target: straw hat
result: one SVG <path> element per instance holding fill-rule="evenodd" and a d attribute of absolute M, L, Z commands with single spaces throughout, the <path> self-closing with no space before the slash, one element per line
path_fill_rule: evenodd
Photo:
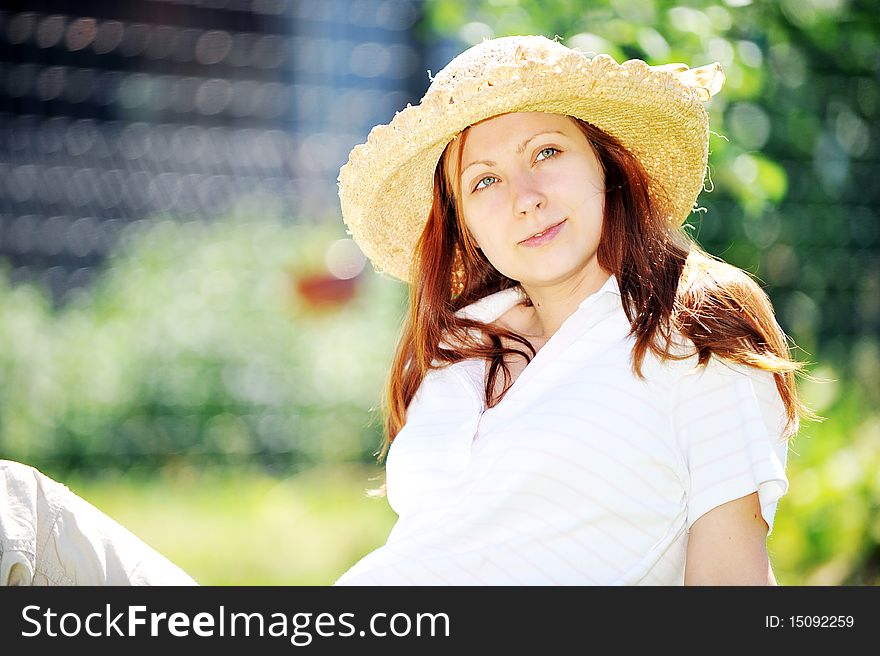
<path fill-rule="evenodd" d="M 719 91 L 725 79 L 719 63 L 692 70 L 682 63 L 651 67 L 639 59 L 618 64 L 609 54 L 592 57 L 540 36 L 517 36 L 488 40 L 463 52 L 437 74 L 418 106 L 409 106 L 396 114 L 390 124 L 373 127 L 366 142 L 353 148 L 338 177 L 342 214 L 351 235 L 377 270 L 408 282 L 415 245 L 425 225 L 432 201 L 434 171 L 447 144 L 468 126 L 488 118 L 511 112 L 546 112 L 575 116 L 616 137 L 640 160 L 650 179 L 650 192 L 664 215 L 676 226 L 686 221 L 702 188 L 708 158 L 708 117 L 702 103 Z"/>

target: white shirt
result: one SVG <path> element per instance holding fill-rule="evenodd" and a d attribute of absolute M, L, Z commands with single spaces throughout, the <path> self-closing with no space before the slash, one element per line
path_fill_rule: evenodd
<path fill-rule="evenodd" d="M 484 361 L 472 359 L 429 372 L 408 409 L 407 422 L 391 445 L 386 462 L 387 499 L 399 517 L 385 545 L 364 557 L 336 582 L 345 585 L 545 585 L 616 584 L 683 585 L 689 528 L 699 517 L 716 506 L 758 491 L 762 514 L 771 530 L 778 499 L 787 492 L 785 411 L 772 374 L 712 358 L 706 368 L 696 368 L 696 355 L 684 361 L 661 361 L 648 352 L 643 364 L 644 381 L 633 375 L 630 357 L 633 345 L 616 278 L 612 275 L 601 289 L 583 301 L 530 362 L 498 405 L 486 410 L 483 400 Z M 523 298 L 520 288 L 494 293 L 459 312 L 482 321 L 494 321 Z"/>

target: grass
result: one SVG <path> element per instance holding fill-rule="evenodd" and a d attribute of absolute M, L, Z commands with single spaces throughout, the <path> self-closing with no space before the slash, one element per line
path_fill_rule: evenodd
<path fill-rule="evenodd" d="M 362 466 L 329 466 L 309 470 L 285 479 L 253 471 L 196 470 L 188 466 L 151 475 L 133 473 L 90 479 L 64 478 L 69 488 L 122 524 L 204 585 L 329 585 L 362 556 L 384 543 L 396 517 L 385 499 L 368 498 L 365 490 L 379 486 L 378 468 Z"/>

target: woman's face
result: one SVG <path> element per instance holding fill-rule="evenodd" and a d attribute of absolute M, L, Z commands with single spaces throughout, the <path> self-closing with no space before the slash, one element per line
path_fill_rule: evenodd
<path fill-rule="evenodd" d="M 504 114 L 470 127 L 461 155 L 460 190 L 464 221 L 478 247 L 497 271 L 527 287 L 546 287 L 568 282 L 576 284 L 601 272 L 596 258 L 603 222 L 604 176 L 591 145 L 574 121 L 566 116 L 534 112 Z"/>

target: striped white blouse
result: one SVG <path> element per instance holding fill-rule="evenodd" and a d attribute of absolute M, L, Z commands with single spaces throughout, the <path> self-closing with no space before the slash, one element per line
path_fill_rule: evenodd
<path fill-rule="evenodd" d="M 661 361 L 649 353 L 643 364 L 644 381 L 632 375 L 630 355 L 634 343 L 614 275 L 598 291 L 586 299 L 539 351 L 498 405 L 486 410 L 482 397 L 485 362 L 470 359 L 429 373 L 408 409 L 407 422 L 390 447 L 386 465 L 388 502 L 399 517 L 385 545 L 368 554 L 338 579 L 337 585 L 683 585 L 688 533 L 693 522 L 714 507 L 757 491 L 763 516 L 771 530 L 778 499 L 787 492 L 784 406 L 771 374 L 713 358 L 706 368 L 695 368 L 696 357 L 681 361 Z M 509 289 L 487 297 L 460 311 L 483 321 L 495 321 L 522 298 L 520 289 Z"/>

